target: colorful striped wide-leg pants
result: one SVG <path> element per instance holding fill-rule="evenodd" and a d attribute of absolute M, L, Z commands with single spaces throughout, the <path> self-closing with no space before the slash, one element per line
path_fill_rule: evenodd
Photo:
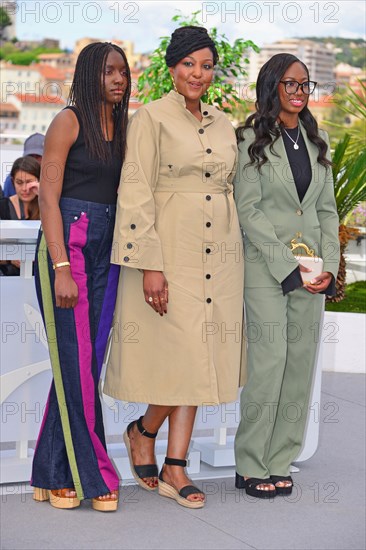
<path fill-rule="evenodd" d="M 98 384 L 115 304 L 119 271 L 119 266 L 109 264 L 115 217 L 115 206 L 61 197 L 60 208 L 63 220 L 65 243 L 71 265 L 71 273 L 78 287 L 78 302 L 75 308 L 63 309 L 55 306 L 54 287 L 54 275 L 44 236 L 41 230 L 36 251 L 35 274 L 37 295 L 46 330 L 53 373 L 53 379 L 33 460 L 32 485 L 45 489 L 75 488 L 79 499 L 96 497 L 118 489 L 119 478 L 107 454 Z"/>

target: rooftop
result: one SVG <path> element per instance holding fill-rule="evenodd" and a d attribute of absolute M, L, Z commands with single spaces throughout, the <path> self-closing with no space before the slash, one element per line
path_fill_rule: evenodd
<path fill-rule="evenodd" d="M 28 104 L 40 103 L 41 104 L 53 104 L 64 105 L 66 101 L 58 96 L 48 95 L 40 95 L 33 93 L 35 94 L 15 94 L 16 98 L 23 103 Z"/>
<path fill-rule="evenodd" d="M 13 112 L 18 113 L 19 111 L 19 110 L 14 104 L 5 102 L 0 102 L 0 112 Z"/>

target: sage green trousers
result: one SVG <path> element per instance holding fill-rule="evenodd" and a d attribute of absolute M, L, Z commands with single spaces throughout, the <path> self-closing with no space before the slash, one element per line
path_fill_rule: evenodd
<path fill-rule="evenodd" d="M 241 475 L 247 477 L 267 478 L 271 475 L 289 476 L 291 462 L 295 460 L 301 449 L 307 417 L 310 394 L 319 335 L 319 324 L 324 303 L 324 295 L 312 295 L 303 288 L 297 289 L 283 296 L 282 287 L 245 288 L 246 331 L 248 343 L 248 379 L 241 395 L 241 419 L 235 439 L 236 470 Z"/>

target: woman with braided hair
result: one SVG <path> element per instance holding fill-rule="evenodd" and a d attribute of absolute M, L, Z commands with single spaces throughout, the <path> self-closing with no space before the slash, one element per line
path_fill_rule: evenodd
<path fill-rule="evenodd" d="M 114 307 L 119 267 L 110 265 L 110 254 L 113 234 L 119 176 L 125 153 L 128 104 L 130 92 L 130 71 L 124 51 L 113 44 L 97 42 L 89 45 L 82 50 L 77 61 L 68 106 L 55 117 L 47 132 L 42 166 L 39 199 L 42 226 L 37 245 L 35 272 L 37 294 L 46 329 L 54 379 L 51 388 L 34 456 L 32 478 L 35 501 L 48 500 L 56 508 L 73 508 L 79 506 L 82 499 L 92 499 L 93 508 L 100 511 L 117 510 L 119 478 L 107 454 L 101 408 L 98 393 L 98 382 Z"/>
<path fill-rule="evenodd" d="M 140 108 L 130 121 L 127 140 L 128 145 L 125 167 L 122 171 L 113 248 L 112 262 L 122 265 L 115 314 L 115 330 L 122 329 L 112 342 L 104 392 L 120 400 L 149 403 L 146 414 L 129 425 L 124 435 L 133 475 L 142 488 L 148 490 L 159 488 L 159 493 L 191 509 L 204 507 L 205 495 L 191 484 L 184 469 L 198 406 L 234 401 L 237 396 L 242 347 L 243 283 L 242 239 L 234 203 L 232 181 L 237 150 L 234 130 L 225 115 L 201 100 L 211 83 L 218 56 L 215 45 L 204 27 L 185 26 L 174 31 L 166 53 L 166 60 L 172 79 L 173 90 L 165 97 Z M 167 456 L 159 477 L 154 454 L 154 441 L 158 431 L 167 417 L 169 424 Z M 128 338 L 122 330 L 132 325 L 136 328 L 134 337 Z"/>

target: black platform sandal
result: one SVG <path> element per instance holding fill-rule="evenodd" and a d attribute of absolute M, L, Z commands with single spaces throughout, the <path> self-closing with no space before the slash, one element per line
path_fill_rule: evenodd
<path fill-rule="evenodd" d="M 293 485 L 293 481 L 291 476 L 280 476 L 270 475 L 271 479 L 276 488 L 276 494 L 279 495 L 289 495 L 292 493 Z M 280 487 L 275 484 L 279 482 L 284 482 L 286 481 L 290 481 L 292 485 L 288 486 L 284 486 Z"/>
<path fill-rule="evenodd" d="M 258 498 L 267 499 L 275 497 L 277 493 L 276 488 L 275 490 L 271 490 L 257 489 L 256 487 L 262 484 L 275 484 L 271 478 L 262 479 L 258 478 L 249 478 L 246 480 L 240 474 L 236 473 L 235 487 L 239 489 L 245 489 L 246 494 Z"/>
<path fill-rule="evenodd" d="M 156 464 L 140 465 L 134 465 L 133 462 L 129 434 L 135 423 L 138 429 L 141 434 L 148 438 L 155 439 L 158 433 L 150 433 L 143 427 L 142 423 L 143 415 L 138 420 L 134 420 L 128 425 L 126 430 L 123 435 L 123 439 L 127 449 L 129 458 L 131 471 L 134 478 L 140 486 L 146 490 L 151 491 L 156 490 L 156 487 L 152 487 L 147 484 L 142 478 L 153 477 L 158 477 L 158 468 Z"/>
<path fill-rule="evenodd" d="M 159 475 L 159 495 L 174 499 L 179 504 L 185 507 L 193 509 L 201 508 L 205 505 L 205 501 L 190 501 L 187 497 L 193 494 L 203 494 L 200 489 L 192 485 L 188 485 L 184 487 L 179 491 L 169 484 L 163 480 L 163 476 L 164 464 Z M 187 460 L 174 459 L 166 457 L 165 460 L 165 464 L 169 465 L 178 466 L 185 468 L 187 464 Z"/>

